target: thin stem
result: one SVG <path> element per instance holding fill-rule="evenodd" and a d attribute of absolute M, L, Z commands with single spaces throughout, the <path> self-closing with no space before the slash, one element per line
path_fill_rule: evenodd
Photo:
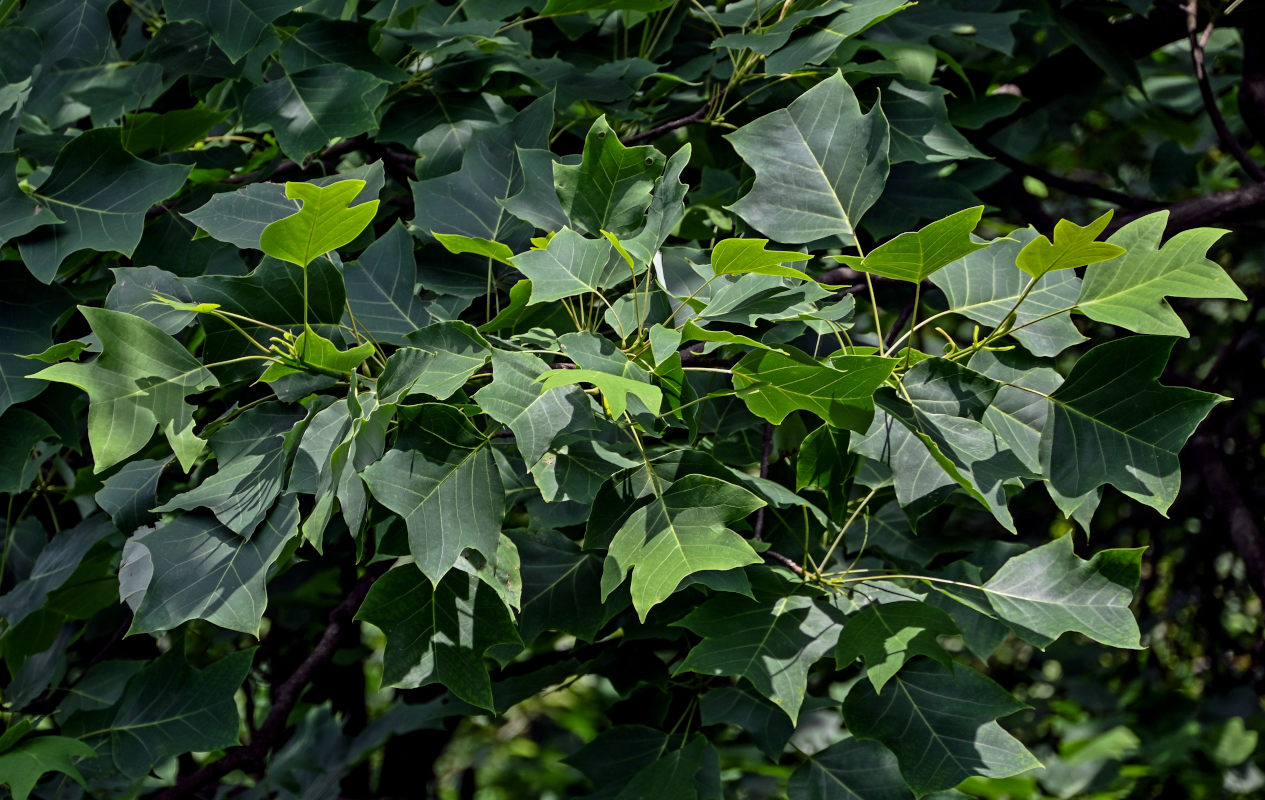
<path fill-rule="evenodd" d="M 835 550 L 843 540 L 848 529 L 851 525 L 865 508 L 870 500 L 877 494 L 879 488 L 875 487 L 863 498 L 845 522 L 831 544 L 826 551 L 824 556 L 820 562 L 823 566 L 828 564 L 830 558 Z"/>
<path fill-rule="evenodd" d="M 911 338 L 916 326 L 922 283 L 920 280 L 916 286 L 911 319 L 911 328 L 910 332 Z M 904 368 L 908 370 L 909 362 L 913 347 L 912 337 L 909 344 L 905 349 L 905 359 Z"/>
<path fill-rule="evenodd" d="M 895 340 L 891 346 L 890 352 L 896 352 L 899 344 L 904 341 L 917 331 L 936 320 L 942 317 L 955 313 L 953 310 L 946 310 L 935 314 L 923 320 L 914 326 Z"/>
<path fill-rule="evenodd" d="M 723 368 L 703 367 L 687 366 L 683 366 L 682 369 L 685 370 L 717 373 L 729 375 L 732 375 L 732 370 Z"/>

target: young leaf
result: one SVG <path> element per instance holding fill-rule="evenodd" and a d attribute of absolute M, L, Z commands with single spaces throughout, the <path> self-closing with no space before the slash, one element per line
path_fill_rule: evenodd
<path fill-rule="evenodd" d="M 717 243 L 712 249 L 711 266 L 716 275 L 749 273 L 797 278 L 810 281 L 815 279 L 800 270 L 783 266 L 786 262 L 811 260 L 812 255 L 793 251 L 769 251 L 765 249 L 768 242 L 766 239 L 726 239 Z"/>
<path fill-rule="evenodd" d="M 46 735 L 27 739 L 11 749 L 0 753 L 0 780 L 9 785 L 11 796 L 16 800 L 26 800 L 39 779 L 48 772 L 58 772 L 66 774 L 82 786 L 86 785 L 83 777 L 75 766 L 72 759 L 96 756 L 96 751 L 84 742 L 65 736 Z"/>
<path fill-rule="evenodd" d="M 777 242 L 804 243 L 835 235 L 848 245 L 854 244 L 856 225 L 882 192 L 888 170 L 889 129 L 878 102 L 864 116 L 855 95 L 841 74 L 835 73 L 785 107 L 757 119 L 725 137 L 757 175 L 752 190 L 729 208 L 753 227 Z"/>
<path fill-rule="evenodd" d="M 895 368 L 896 360 L 874 356 L 844 356 L 834 359 L 828 367 L 797 351 L 790 351 L 790 355 L 764 350 L 753 350 L 732 368 L 734 388 L 751 412 L 775 424 L 781 424 L 788 414 L 796 410 L 810 411 L 835 427 L 864 431 L 869 425 L 874 413 L 873 395 Z"/>
<path fill-rule="evenodd" d="M 885 687 L 881 694 L 864 684 L 855 686 L 844 701 L 843 712 L 848 728 L 857 738 L 877 740 L 895 753 L 903 778 L 917 796 L 951 788 L 970 776 L 1001 778 L 1042 766 L 1015 738 L 1001 728 L 994 720 L 1027 708 L 994 682 L 962 664 L 951 669 L 924 658 L 906 665 Z"/>
<path fill-rule="evenodd" d="M 1221 266 L 1206 257 L 1206 251 L 1227 232 L 1213 227 L 1180 231 L 1160 247 L 1168 218 L 1168 210 L 1147 215 L 1122 227 L 1108 241 L 1125 249 L 1124 255 L 1092 265 L 1087 268 L 1077 304 L 1078 310 L 1096 321 L 1112 324 L 1143 334 L 1189 336 L 1187 329 L 1165 297 L 1225 298 L 1243 300 L 1245 296 Z"/>
<path fill-rule="evenodd" d="M 577 227 L 595 237 L 607 230 L 618 236 L 638 230 L 651 201 L 651 189 L 664 170 L 666 157 L 652 146 L 624 147 L 602 115 L 595 120 L 586 136 L 581 164 L 570 166 L 555 162 L 553 168 L 556 190 L 564 212 Z"/>
<path fill-rule="evenodd" d="M 442 233 L 432 231 L 431 235 L 448 250 L 455 254 L 464 254 L 468 253 L 487 257 L 506 265 L 513 266 L 510 260 L 514 252 L 506 245 L 500 242 L 492 241 L 484 238 Z"/>
<path fill-rule="evenodd" d="M 220 385 L 213 375 L 179 343 L 151 323 L 130 314 L 83 306 L 79 309 L 101 342 L 101 355 L 87 363 L 62 362 L 43 369 L 30 377 L 73 384 L 89 394 L 88 433 L 95 461 L 93 471 L 99 473 L 135 454 L 148 442 L 156 426 L 162 430 L 185 471 L 190 469 L 206 443 L 193 434 L 193 407 L 184 401 L 188 395 Z"/>
<path fill-rule="evenodd" d="M 652 414 L 658 414 L 662 403 L 662 390 L 657 386 L 617 375 L 590 369 L 573 369 L 571 370 L 548 370 L 539 377 L 545 392 L 564 386 L 574 385 L 580 383 L 590 383 L 597 387 L 612 418 L 617 419 L 622 416 L 627 406 L 628 395 L 633 395 L 643 403 Z"/>
<path fill-rule="evenodd" d="M 918 283 L 946 266 L 990 245 L 986 243 L 973 241 L 970 234 L 979 223 L 983 213 L 983 206 L 962 210 L 926 226 L 916 232 L 903 233 L 873 250 L 863 258 L 854 256 L 830 256 L 857 270 L 899 280 Z"/>
<path fill-rule="evenodd" d="M 343 180 L 322 188 L 308 183 L 286 182 L 285 193 L 287 198 L 302 201 L 302 206 L 295 214 L 272 223 L 265 227 L 260 237 L 260 247 L 266 253 L 281 260 L 293 263 L 305 268 L 318 257 L 351 242 L 370 224 L 377 210 L 379 201 L 375 199 L 353 206 L 349 205 L 365 187 L 364 180 Z"/>
<path fill-rule="evenodd" d="M 1140 577 L 1140 563 L 1144 548 L 1103 550 L 1086 562 L 1074 556 L 1072 536 L 1068 535 L 1009 559 L 984 585 L 989 602 L 1000 617 L 1013 625 L 1019 634 L 1039 647 L 1045 647 L 1065 632 L 1076 631 L 1111 647 L 1141 649 L 1138 626 L 1129 608 Z"/>
<path fill-rule="evenodd" d="M 1066 381 L 1050 395 L 1051 413 L 1042 434 L 1040 453 L 1042 467 L 1052 487 L 1066 497 L 1079 497 L 1107 483 L 1139 501 L 1164 513 L 1176 497 L 1180 482 L 1179 450 L 1210 410 L 1227 398 L 1191 389 L 1165 386 L 1157 383 L 1176 339 L 1135 336 L 1107 342 L 1089 351 L 1074 366 Z"/>
<path fill-rule="evenodd" d="M 1094 241 L 1103 232 L 1113 216 L 1113 211 L 1109 210 L 1083 228 L 1067 220 L 1059 220 L 1055 226 L 1053 242 L 1044 235 L 1038 236 L 1023 247 L 1016 258 L 1016 265 L 1034 278 L 1039 278 L 1050 272 L 1075 268 L 1115 258 L 1126 251 L 1120 245 Z"/>

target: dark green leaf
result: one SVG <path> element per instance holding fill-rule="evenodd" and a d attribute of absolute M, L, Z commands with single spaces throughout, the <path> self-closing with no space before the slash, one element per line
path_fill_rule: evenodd
<path fill-rule="evenodd" d="M 908 800 L 913 797 L 901 777 L 896 759 L 890 751 L 878 744 L 853 738 L 837 743 L 822 751 L 814 754 L 793 773 L 788 782 L 788 794 L 791 800 Z"/>
<path fill-rule="evenodd" d="M 299 162 L 335 138 L 357 136 L 377 126 L 375 111 L 388 90 L 386 84 L 376 76 L 341 64 L 325 64 L 291 74 L 253 89 L 244 100 L 243 113 L 248 125 L 264 124 L 272 127 L 283 152 Z"/>
<path fill-rule="evenodd" d="M 665 157 L 652 146 L 624 147 L 611 129 L 604 116 L 599 116 L 586 135 L 582 161 L 579 165 L 571 166 L 555 163 L 553 167 L 555 184 L 563 210 L 572 222 L 590 235 L 597 236 L 606 231 L 619 235 L 638 230 L 651 201 L 651 188 L 664 171 Z"/>
<path fill-rule="evenodd" d="M 873 415 L 873 393 L 890 375 L 897 362 L 893 359 L 870 356 L 843 356 L 833 359 L 828 366 L 795 351 L 791 355 L 765 350 L 753 350 L 733 367 L 733 386 L 752 413 L 778 425 L 794 410 L 810 411 L 835 427 L 861 431 L 869 425 Z"/>

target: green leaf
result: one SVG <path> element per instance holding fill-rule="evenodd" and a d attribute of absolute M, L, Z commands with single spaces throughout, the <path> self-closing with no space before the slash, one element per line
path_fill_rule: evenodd
<path fill-rule="evenodd" d="M 893 359 L 871 356 L 843 356 L 835 358 L 828 367 L 797 351 L 788 355 L 775 351 L 753 350 L 732 368 L 734 388 L 751 412 L 775 424 L 781 424 L 788 414 L 796 410 L 810 411 L 835 427 L 861 431 L 869 425 L 874 414 L 873 393 L 889 377 L 897 362 Z"/>
<path fill-rule="evenodd" d="M 119 471 L 105 480 L 101 489 L 94 495 L 94 499 L 110 517 L 118 529 L 129 534 L 141 525 L 153 519 L 150 509 L 156 504 L 157 489 L 160 477 L 171 459 L 162 459 L 133 460 L 124 465 Z"/>
<path fill-rule="evenodd" d="M 276 258 L 306 267 L 319 256 L 335 250 L 356 238 L 371 222 L 378 208 L 377 199 L 351 206 L 352 201 L 361 193 L 366 184 L 364 180 L 344 180 L 322 188 L 309 183 L 287 182 L 285 186 L 286 198 L 302 201 L 301 208 L 293 215 L 269 224 L 261 233 L 260 246 L 263 251 Z"/>
<path fill-rule="evenodd" d="M 51 174 L 31 196 L 44 209 L 50 224 L 60 219 L 64 222 L 34 230 L 18 243 L 22 259 L 31 273 L 43 283 L 51 283 L 65 258 L 82 250 L 115 251 L 131 256 L 141 239 L 146 210 L 177 192 L 183 184 L 190 168 L 182 165 L 157 165 L 135 158 L 122 147 L 119 128 L 98 128 L 83 133 L 71 140 L 58 154 Z"/>
<path fill-rule="evenodd" d="M 1024 747 L 994 721 L 1027 708 L 994 682 L 961 664 L 950 669 L 925 659 L 909 663 L 886 685 L 881 695 L 865 684 L 855 686 L 844 701 L 843 712 L 848 729 L 859 738 L 877 740 L 896 754 L 904 780 L 917 796 L 951 788 L 970 776 L 1004 778 L 1042 766 Z"/>
<path fill-rule="evenodd" d="M 989 247 L 989 243 L 979 243 L 972 240 L 970 234 L 979 223 L 983 213 L 983 206 L 965 209 L 928 225 L 916 232 L 904 233 L 876 248 L 863 258 L 850 256 L 831 256 L 836 260 L 847 264 L 857 270 L 899 280 L 918 283 L 950 264 L 974 252 Z"/>
<path fill-rule="evenodd" d="M 514 253 L 508 246 L 500 242 L 492 241 L 484 238 L 434 232 L 430 234 L 448 250 L 455 254 L 469 254 L 481 255 L 507 265 L 513 266 L 511 259 Z"/>
<path fill-rule="evenodd" d="M 336 138 L 356 136 L 377 127 L 375 112 L 387 93 L 387 84 L 376 76 L 341 64 L 323 64 L 278 78 L 253 89 L 243 100 L 242 111 L 247 125 L 267 124 L 274 130 L 281 149 L 289 158 L 300 162 Z"/>
<path fill-rule="evenodd" d="M 633 571 L 631 589 L 634 606 L 643 621 L 652 608 L 673 593 L 687 576 L 701 571 L 724 570 L 759 562 L 759 558 L 745 540 L 726 527 L 727 523 L 741 520 L 766 503 L 741 487 L 704 475 L 687 475 L 634 511 L 620 527 L 609 546 L 602 579 L 603 600 L 621 583 L 629 570 Z"/>
<path fill-rule="evenodd" d="M 135 611 L 129 634 L 171 631 L 187 620 L 202 619 L 219 626 L 258 637 L 267 601 L 266 582 L 271 568 L 298 530 L 299 512 L 297 499 L 290 494 L 276 506 L 261 529 L 248 540 L 209 518 L 190 515 L 177 516 L 136 534 L 125 546 L 120 571 L 120 593 Z"/>
<path fill-rule="evenodd" d="M 888 171 L 888 125 L 878 104 L 863 116 L 854 93 L 839 73 L 818 84 L 785 108 L 774 111 L 725 136 L 737 152 L 757 173 L 753 190 L 729 207 L 753 227 L 778 242 L 803 243 L 835 235 L 846 245 L 854 244 L 856 224 L 881 194 Z"/>
<path fill-rule="evenodd" d="M 1112 259 L 1123 254 L 1125 249 L 1116 244 L 1095 241 L 1110 222 L 1114 212 L 1110 210 L 1083 228 L 1067 220 L 1059 220 L 1055 226 L 1053 241 L 1043 235 L 1038 236 L 1023 247 L 1016 258 L 1016 265 L 1035 279 L 1053 271 L 1071 269 Z"/>
<path fill-rule="evenodd" d="M 458 391 L 474 373 L 485 365 L 492 353 L 490 345 L 475 329 L 462 321 L 437 323 L 412 332 L 406 340 L 415 347 L 403 347 L 393 353 L 379 379 L 378 392 L 384 401 L 395 402 L 416 394 L 426 394 L 440 400 L 446 400 Z"/>
<path fill-rule="evenodd" d="M 564 228 L 551 238 L 546 249 L 534 249 L 511 258 L 511 263 L 531 281 L 531 304 L 557 300 L 589 292 L 597 292 L 629 275 L 627 265 L 606 239 L 588 239 L 568 228 Z"/>
<path fill-rule="evenodd" d="M 1093 348 L 1078 361 L 1064 383 L 1050 395 L 1051 409 L 1040 443 L 1041 465 L 1052 487 L 1066 497 L 1079 497 L 1107 483 L 1138 501 L 1165 512 L 1176 497 L 1180 484 L 1179 450 L 1211 409 L 1227 398 L 1191 389 L 1164 386 L 1158 383 L 1175 339 L 1136 336 L 1110 341 Z"/>
<path fill-rule="evenodd" d="M 91 548 L 114 532 L 114 527 L 100 515 L 96 515 L 67 530 L 59 532 L 39 553 L 27 577 L 0 597 L 0 615 L 11 629 L 28 616 L 39 611 L 47 602 L 49 594 L 66 584 L 78 568 Z"/>
<path fill-rule="evenodd" d="M 891 751 L 875 743 L 852 738 L 834 744 L 822 751 L 812 754 L 790 777 L 787 788 L 790 800 L 909 800 L 913 797 L 900 774 L 897 761 Z"/>
<path fill-rule="evenodd" d="M 518 624 L 518 630 L 524 642 L 530 644 L 544 630 L 561 630 L 586 641 L 593 641 L 603 621 L 605 612 L 600 594 L 602 559 L 583 552 L 576 543 L 554 531 L 512 532 L 508 535 L 518 548 L 522 565 L 522 609 Z"/>
<path fill-rule="evenodd" d="M 386 455 L 361 473 L 375 499 L 404 518 L 408 531 L 410 548 L 418 568 L 435 584 L 448 572 L 466 548 L 474 548 L 490 561 L 495 559 L 505 505 L 503 485 L 486 440 L 451 407 L 432 405 L 417 420 L 421 436 L 420 449 L 387 451 Z"/>
<path fill-rule="evenodd" d="M 238 743 L 239 718 L 233 697 L 248 673 L 255 650 L 236 651 L 200 670 L 190 667 L 179 650 L 172 650 L 152 662 L 129 681 L 117 711 L 107 730 L 114 763 L 123 774 L 133 779 L 143 778 L 160 759 L 191 751 L 210 751 Z"/>
<path fill-rule="evenodd" d="M 374 583 L 355 618 L 377 625 L 388 637 L 383 667 L 383 684 L 409 689 L 438 682 L 466 702 L 488 709 L 494 708 L 490 679 L 484 663 L 484 653 L 498 644 L 521 645 L 511 614 L 493 588 L 465 572 L 451 572 L 434 586 L 415 569 L 404 567 L 391 570 Z"/>
<path fill-rule="evenodd" d="M 169 22 L 195 21 L 204 25 L 215 42 L 234 63 L 238 61 L 258 46 L 275 44 L 277 37 L 270 23 L 294 7 L 290 0 L 162 0 Z"/>
<path fill-rule="evenodd" d="M 355 261 L 344 265 L 348 304 L 355 326 L 369 333 L 377 342 L 398 345 L 405 344 L 407 335 L 432 322 L 431 316 L 418 296 L 415 288 L 418 278 L 412 238 L 401 224 L 394 224 L 389 231 L 375 240 Z"/>
<path fill-rule="evenodd" d="M 756 588 L 756 601 L 731 594 L 716 594 L 675 624 L 685 627 L 703 638 L 677 668 L 677 672 L 691 671 L 702 674 L 744 677 L 795 723 L 805 694 L 808 670 L 835 647 L 844 619 L 843 613 L 828 597 L 794 593 L 794 583 L 767 580 Z"/>
<path fill-rule="evenodd" d="M 205 443 L 193 434 L 193 407 L 184 400 L 189 395 L 218 385 L 218 381 L 202 364 L 174 339 L 149 322 L 129 314 L 84 306 L 79 309 L 101 342 L 102 354 L 87 364 L 62 362 L 45 368 L 31 377 L 75 385 L 89 394 L 88 432 L 95 462 L 92 470 L 98 474 L 139 451 L 149 440 L 156 426 L 162 430 L 185 471 L 190 470 Z"/>
<path fill-rule="evenodd" d="M 1026 356 L 1021 351 L 998 351 L 980 350 L 967 363 L 971 369 L 1004 384 L 997 391 L 981 419 L 982 424 L 999 437 L 1005 445 L 1034 474 L 1042 473 L 1039 451 L 1041 435 L 1048 417 L 1049 403 L 1046 397 L 1061 385 L 1063 378 L 1048 364 Z"/>
<path fill-rule="evenodd" d="M 597 118 L 586 135 L 581 164 L 571 166 L 555 163 L 553 167 L 555 185 L 563 210 L 575 225 L 590 235 L 598 236 L 605 230 L 619 236 L 639 229 L 651 200 L 651 189 L 664 170 L 665 156 L 652 146 L 625 147 L 611 129 L 604 115 Z"/>
<path fill-rule="evenodd" d="M 769 251 L 765 249 L 768 239 L 726 239 L 717 243 L 713 248 L 711 256 L 711 265 L 716 275 L 749 273 L 799 278 L 810 281 L 815 280 L 803 271 L 781 265 L 790 261 L 807 261 L 813 257 L 809 254 L 792 251 Z"/>
<path fill-rule="evenodd" d="M 883 98 L 884 113 L 891 126 L 891 162 L 938 163 L 968 158 L 984 158 L 957 129 L 950 124 L 945 100 L 948 90 L 922 82 L 894 80 L 887 84 Z M 908 53 L 911 47 L 898 45 L 904 53 Z M 934 50 L 929 57 L 934 65 Z"/>
<path fill-rule="evenodd" d="M 696 735 L 685 747 L 662 753 L 661 757 L 639 772 L 621 788 L 615 800 L 641 800 L 652 797 L 668 800 L 694 800 L 700 796 L 696 782 L 709 744 L 703 736 Z"/>
<path fill-rule="evenodd" d="M 366 342 L 342 352 L 333 342 L 319 335 L 309 325 L 292 343 L 293 355 L 297 362 L 292 364 L 279 361 L 272 363 L 259 378 L 260 382 L 266 383 L 310 369 L 323 374 L 337 373 L 348 374 L 353 372 L 366 360 L 374 354 L 376 349 L 372 343 Z"/>
<path fill-rule="evenodd" d="M 8 784 L 13 800 L 26 800 L 41 776 L 49 772 L 58 772 L 66 774 L 82 786 L 87 785 L 71 759 L 95 756 L 95 751 L 85 743 L 70 737 L 46 735 L 27 739 L 16 746 L 0 754 L 0 780 Z"/>
<path fill-rule="evenodd" d="M 672 0 L 548 0 L 540 15 L 546 17 L 592 12 L 620 10 L 648 13 L 668 7 L 672 4 Z"/>
<path fill-rule="evenodd" d="M 1070 319 L 1070 310 L 1076 303 L 1081 287 L 1081 280 L 1070 270 L 1049 272 L 1039 278 L 1023 302 L 1016 308 L 1028 280 L 1012 267 L 1018 252 L 1035 238 L 1036 233 L 1030 228 L 1013 231 L 1008 237 L 1016 241 L 994 240 L 987 249 L 972 253 L 937 272 L 930 279 L 947 297 L 950 309 L 982 324 L 998 326 L 1014 308 L 1016 314 L 1010 334 L 1035 356 L 1052 356 L 1086 339 Z"/>
<path fill-rule="evenodd" d="M 780 708 L 759 694 L 741 686 L 723 686 L 707 692 L 699 698 L 700 711 L 704 725 L 725 723 L 737 726 L 746 731 L 764 754 L 774 761 L 778 759 L 794 731 L 794 726 Z"/>
<path fill-rule="evenodd" d="M 587 398 L 577 389 L 545 389 L 537 378 L 550 371 L 547 364 L 533 355 L 494 350 L 492 354 L 493 381 L 474 394 L 474 400 L 487 415 L 510 428 L 526 464 L 533 465 L 546 453 L 556 438 L 564 431 L 577 432 L 594 428 L 594 423 Z"/>
<path fill-rule="evenodd" d="M 27 233 L 43 225 L 61 223 L 65 221 L 60 219 L 47 207 L 41 205 L 27 193 L 21 189 L 15 177 L 15 171 L 19 156 L 17 152 L 0 152 L 0 246 L 6 244 L 12 239 Z"/>
<path fill-rule="evenodd" d="M 1147 215 L 1122 227 L 1108 241 L 1125 249 L 1125 253 L 1113 259 L 1090 265 L 1086 270 L 1077 309 L 1095 321 L 1116 325 L 1142 334 L 1189 336 L 1189 332 L 1167 301 L 1166 297 L 1221 298 L 1244 300 L 1245 296 L 1221 266 L 1206 257 L 1206 251 L 1227 232 L 1213 227 L 1180 231 L 1160 247 L 1168 218 L 1166 210 Z"/>
<path fill-rule="evenodd" d="M 859 657 L 865 661 L 867 676 L 876 691 L 881 692 L 886 684 L 909 659 L 922 655 L 932 658 L 948 666 L 950 661 L 948 654 L 938 643 L 937 636 L 958 634 L 958 627 L 946 613 L 923 602 L 899 601 L 870 604 L 849 619 L 840 637 L 835 653 L 836 662 L 841 668 L 849 665 Z"/>
<path fill-rule="evenodd" d="M 1045 647 L 1065 632 L 1076 631 L 1108 646 L 1141 649 L 1137 623 L 1129 607 L 1140 578 L 1140 563 L 1144 548 L 1103 550 L 1085 562 L 1074 555 L 1072 537 L 1068 535 L 1009 559 L 984 585 L 989 602 L 1000 617 L 1013 625 L 1021 636 L 1040 647 Z"/>
<path fill-rule="evenodd" d="M 569 370 L 550 370 L 539 377 L 544 392 L 561 387 L 584 383 L 589 383 L 597 387 L 602 397 L 604 405 L 612 418 L 617 419 L 622 416 L 627 406 L 629 394 L 640 400 L 652 414 L 658 414 L 662 403 L 662 390 L 657 386 L 628 378 L 591 369 L 571 369 Z"/>

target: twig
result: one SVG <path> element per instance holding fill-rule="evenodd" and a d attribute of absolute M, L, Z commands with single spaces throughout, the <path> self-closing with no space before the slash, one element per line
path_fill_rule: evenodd
<path fill-rule="evenodd" d="M 1050 187 L 1073 195 L 1100 199 L 1125 208 L 1141 210 L 1157 205 L 1152 201 L 1112 190 L 1094 183 L 1066 178 L 1030 164 L 1004 151 L 986 139 L 968 134 L 968 140 L 979 150 L 1014 172 L 1033 177 Z"/>
<path fill-rule="evenodd" d="M 1162 206 L 1154 210 L 1168 209 L 1170 213 L 1166 234 L 1171 235 L 1180 231 L 1209 224 L 1243 212 L 1254 212 L 1265 205 L 1265 183 L 1253 183 L 1246 186 L 1193 198 L 1167 206 Z M 1150 212 L 1132 212 L 1114 218 L 1107 229 L 1108 234 Z"/>
<path fill-rule="evenodd" d="M 767 478 L 768 474 L 774 431 L 773 425 L 766 421 L 763 427 L 762 449 L 759 474 L 759 478 Z M 758 541 L 762 539 L 765 520 L 765 506 L 761 506 L 757 511 L 753 531 L 753 539 Z"/>
<path fill-rule="evenodd" d="M 274 692 L 272 706 L 268 715 L 255 736 L 247 744 L 231 748 L 225 756 L 180 779 L 176 785 L 156 795 L 154 800 L 174 800 L 192 795 L 235 770 L 262 765 L 269 750 L 285 729 L 288 717 L 316 670 L 333 657 L 344 628 L 349 625 L 372 585 L 391 565 L 385 561 L 370 565 L 363 576 L 343 601 L 330 612 L 328 627 L 310 654 Z"/>
<path fill-rule="evenodd" d="M 769 559 L 780 563 L 790 569 L 798 575 L 803 575 L 803 568 L 793 560 L 786 556 L 776 551 L 770 550 L 764 550 L 761 555 Z"/>
<path fill-rule="evenodd" d="M 652 139 L 676 129 L 695 123 L 701 122 L 706 118 L 715 100 L 710 98 L 703 106 L 687 116 L 666 122 L 647 130 L 630 136 L 624 139 L 622 143 L 628 145 Z"/>
<path fill-rule="evenodd" d="M 1198 35 L 1198 0 L 1188 0 L 1186 5 L 1187 23 L 1187 32 L 1191 53 L 1192 62 L 1204 105 L 1223 147 L 1232 154 L 1248 175 L 1256 182 L 1265 182 L 1265 170 L 1250 158 L 1241 144 L 1229 129 L 1220 111 L 1207 74 L 1204 56 L 1204 48 L 1214 26 L 1209 22 L 1202 35 Z"/>

